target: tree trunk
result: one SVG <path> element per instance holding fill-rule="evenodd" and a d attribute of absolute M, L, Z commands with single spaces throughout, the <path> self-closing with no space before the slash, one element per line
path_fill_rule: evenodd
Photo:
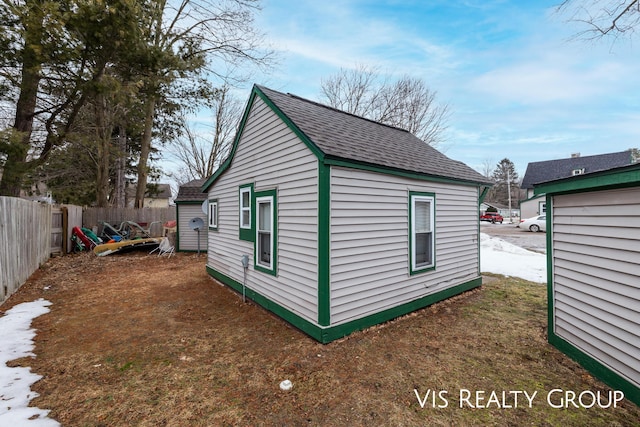
<path fill-rule="evenodd" d="M 30 10 L 31 17 L 24 22 L 25 28 L 25 45 L 23 49 L 20 92 L 16 107 L 15 119 L 13 128 L 15 132 L 11 142 L 12 148 L 8 153 L 0 184 L 0 195 L 19 197 L 24 176 L 28 169 L 27 160 L 36 106 L 39 83 L 41 79 L 41 69 L 42 61 L 38 51 L 41 44 L 42 35 L 43 11 L 40 1 L 35 1 Z"/>
<path fill-rule="evenodd" d="M 118 129 L 118 157 L 116 160 L 115 173 L 116 177 L 115 188 L 115 206 L 121 208 L 126 207 L 126 171 L 125 171 L 127 155 L 127 144 L 126 129 L 124 125 L 120 125 Z"/>
<path fill-rule="evenodd" d="M 97 207 L 108 207 L 109 180 L 109 173 L 111 146 L 111 128 L 105 119 L 107 105 L 103 94 L 97 94 L 94 108 L 96 124 L 96 137 L 98 144 L 98 163 L 97 168 L 96 191 Z"/>
<path fill-rule="evenodd" d="M 139 161 L 137 168 L 137 177 L 138 179 L 136 191 L 135 208 L 143 208 L 147 184 L 148 170 L 148 160 L 151 149 L 152 132 L 155 112 L 156 99 L 154 95 L 150 95 L 146 105 L 144 130 L 141 143 L 141 149 Z"/>

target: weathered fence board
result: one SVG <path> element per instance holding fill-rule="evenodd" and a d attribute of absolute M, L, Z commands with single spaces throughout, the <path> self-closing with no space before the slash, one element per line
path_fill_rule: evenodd
<path fill-rule="evenodd" d="M 0 197 L 0 302 L 4 301 L 24 283 L 32 273 L 38 269 L 50 256 L 52 233 L 52 206 L 10 197 Z"/>

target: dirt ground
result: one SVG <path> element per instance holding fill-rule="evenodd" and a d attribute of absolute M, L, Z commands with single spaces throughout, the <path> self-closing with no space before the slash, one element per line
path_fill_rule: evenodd
<path fill-rule="evenodd" d="M 170 258 L 150 256 L 143 252 L 103 257 L 81 254 L 51 259 L 0 308 L 0 313 L 19 303 L 44 298 L 52 302 L 51 312 L 34 319 L 36 357 L 13 360 L 12 366 L 29 366 L 44 378 L 32 387 L 40 395 L 31 405 L 51 410 L 50 417 L 67 426 L 286 426 L 313 425 L 326 426 L 501 425 L 629 426 L 638 424 L 640 408 L 626 401 L 614 408 L 551 408 L 544 397 L 551 389 L 606 391 L 610 390 L 546 342 L 546 304 L 544 287 L 513 279 L 491 278 L 483 287 L 380 326 L 356 333 L 327 345 L 319 344 L 298 330 L 209 278 L 205 270 L 205 255 L 179 254 Z M 459 389 L 478 391 L 528 390 L 540 393 L 533 406 L 502 407 L 470 408 L 457 399 Z M 447 406 L 440 400 L 420 406 L 418 398 L 430 391 L 446 391 Z M 282 392 L 278 385 L 287 378 L 293 382 L 293 390 Z"/>

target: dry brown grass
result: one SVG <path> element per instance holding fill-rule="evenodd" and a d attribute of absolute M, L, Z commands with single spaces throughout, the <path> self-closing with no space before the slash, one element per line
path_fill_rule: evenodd
<path fill-rule="evenodd" d="M 638 426 L 640 408 L 626 401 L 615 409 L 553 409 L 546 402 L 546 393 L 552 389 L 605 391 L 609 389 L 546 342 L 546 300 L 543 286 L 513 279 L 491 278 L 482 288 L 324 346 L 252 303 L 243 304 L 240 295 L 208 278 L 204 268 L 205 256 L 179 254 L 169 259 L 136 253 L 98 258 L 88 254 L 52 259 L 0 308 L 6 310 L 17 303 L 43 297 L 53 302 L 51 312 L 36 319 L 36 358 L 20 359 L 12 363 L 30 367 L 44 378 L 33 386 L 40 395 L 32 404 L 51 411 L 50 416 L 66 426 L 126 426 L 311 425 L 334 426 L 380 425 L 407 426 L 421 425 L 580 426 Z M 516 390 L 539 391 L 533 407 L 476 409 L 458 407 L 458 390 L 465 388 L 473 391 Z M 442 409 L 419 405 L 413 389 L 423 394 L 429 390 L 448 390 L 449 407 Z M 294 383 L 293 391 L 282 392 L 277 385 L 286 378 Z"/>

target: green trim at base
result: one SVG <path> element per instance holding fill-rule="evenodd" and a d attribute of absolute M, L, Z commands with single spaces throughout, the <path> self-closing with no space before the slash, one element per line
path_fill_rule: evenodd
<path fill-rule="evenodd" d="M 272 312 L 318 341 L 325 344 L 345 336 L 356 331 L 365 329 L 372 326 L 377 325 L 420 309 L 474 288 L 481 286 L 483 278 L 479 277 L 470 281 L 392 308 L 342 324 L 330 327 L 321 327 L 305 319 L 249 288 L 245 288 L 245 295 L 266 309 Z M 215 279 L 237 291 L 242 292 L 242 284 L 228 276 L 208 266 L 205 270 Z"/>
<path fill-rule="evenodd" d="M 613 389 L 622 391 L 627 399 L 640 407 L 640 388 L 636 386 L 603 364 L 582 351 L 554 333 L 550 330 L 548 337 L 548 342 L 559 350 L 578 363 L 600 380 L 605 383 Z"/>

